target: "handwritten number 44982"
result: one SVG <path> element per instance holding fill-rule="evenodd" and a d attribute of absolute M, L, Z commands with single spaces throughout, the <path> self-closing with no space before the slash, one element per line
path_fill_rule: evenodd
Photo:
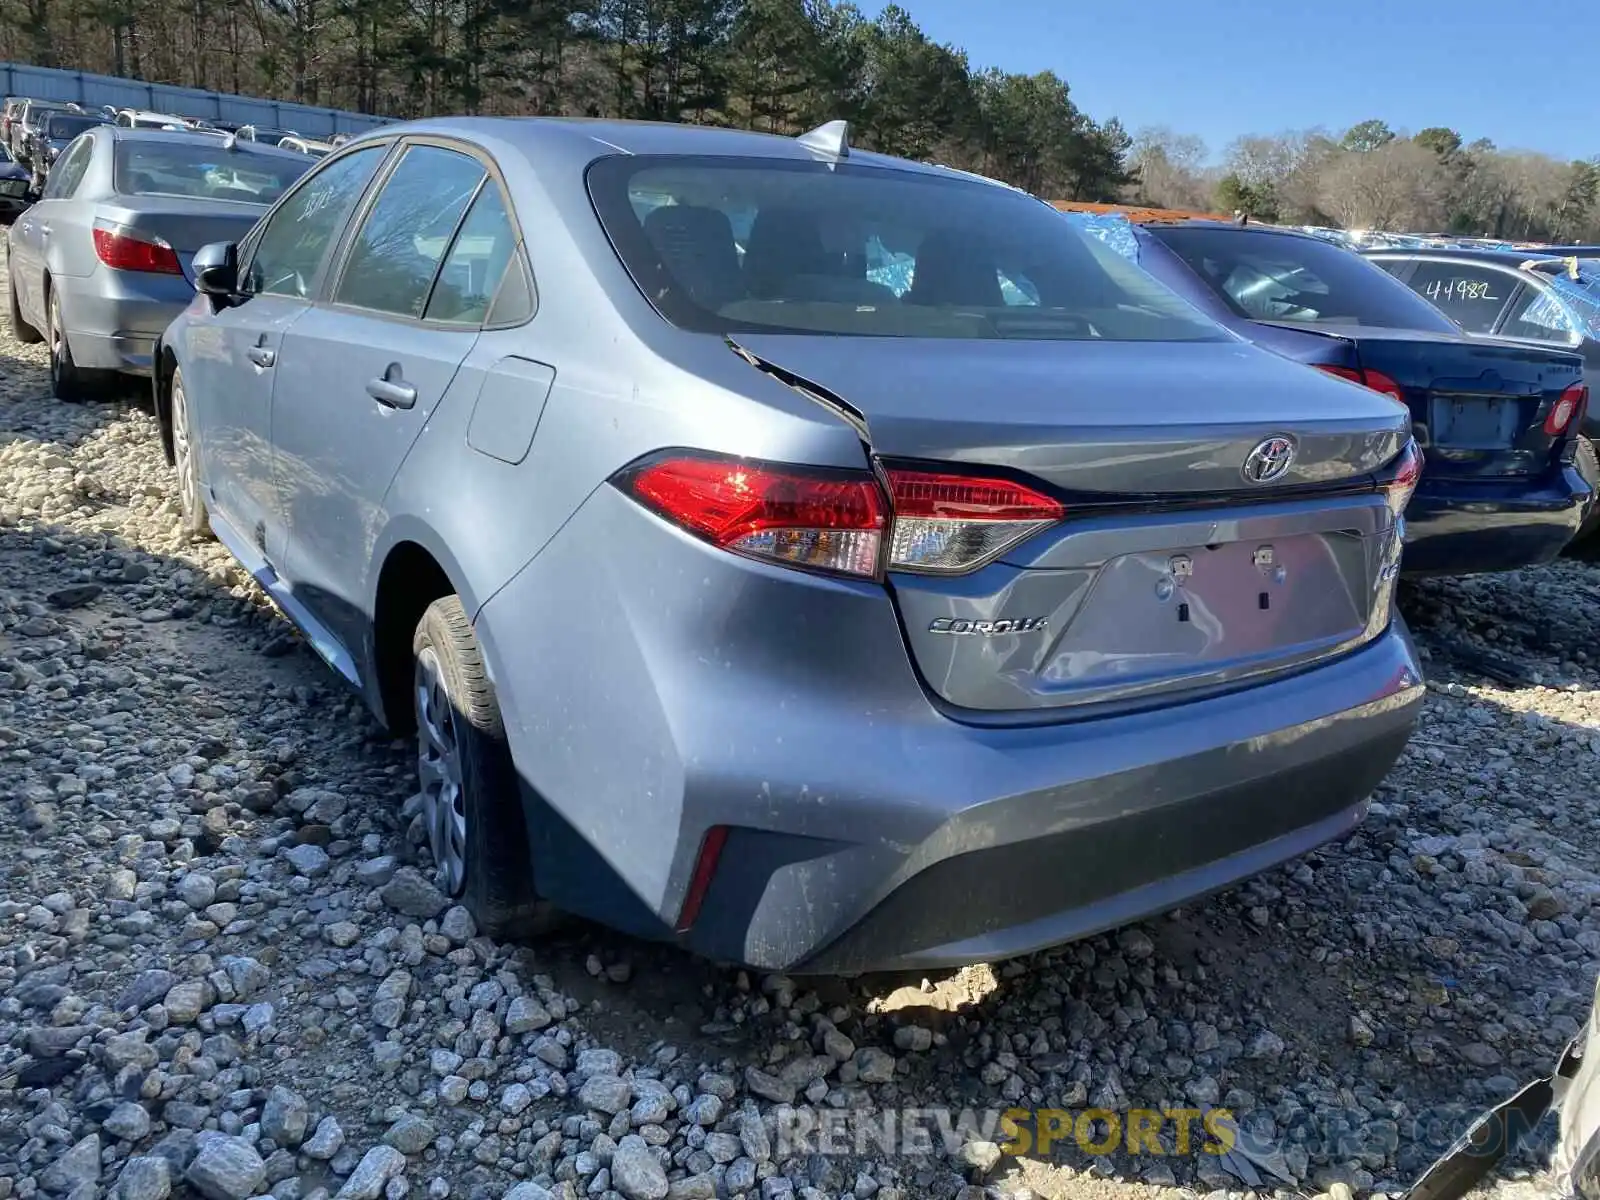
<path fill-rule="evenodd" d="M 1435 280 L 1428 285 L 1425 295 L 1432 301 L 1475 301 L 1496 302 L 1501 298 L 1490 294 L 1491 283 L 1487 280 L 1476 280 L 1456 278 L 1447 281 Z"/>

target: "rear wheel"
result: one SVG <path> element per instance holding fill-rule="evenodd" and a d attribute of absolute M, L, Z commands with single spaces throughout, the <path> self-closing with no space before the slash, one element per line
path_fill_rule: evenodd
<path fill-rule="evenodd" d="M 210 536 L 210 527 L 199 478 L 196 448 L 193 439 L 181 372 L 175 370 L 169 388 L 169 418 L 173 450 L 174 469 L 177 481 L 181 526 L 190 537 Z"/>
<path fill-rule="evenodd" d="M 49 347 L 49 364 L 52 393 L 57 399 L 68 402 L 80 402 L 97 398 L 107 391 L 115 372 L 82 369 L 74 363 L 62 320 L 59 294 L 52 288 L 47 305 L 47 339 Z"/>
<path fill-rule="evenodd" d="M 413 640 L 413 698 L 424 821 L 435 868 L 434 882 L 442 892 L 469 908 L 480 930 L 494 937 L 530 936 L 551 927 L 557 917 L 552 906 L 538 900 L 533 890 L 529 845 L 515 772 L 493 688 L 488 679 L 482 653 L 459 599 L 452 594 L 431 604 L 419 622 Z"/>
<path fill-rule="evenodd" d="M 26 322 L 22 315 L 13 280 L 8 277 L 8 312 L 10 328 L 17 341 L 23 344 L 37 344 L 43 340 L 41 333 Z"/>

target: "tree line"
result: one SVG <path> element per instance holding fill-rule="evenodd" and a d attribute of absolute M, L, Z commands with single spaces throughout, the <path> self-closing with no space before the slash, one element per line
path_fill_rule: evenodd
<path fill-rule="evenodd" d="M 1128 193 L 1146 205 L 1245 212 L 1262 221 L 1573 243 L 1600 242 L 1600 158 L 1565 161 L 1540 153 L 1500 149 L 1487 138 L 1466 143 L 1460 131 L 1434 126 L 1408 136 L 1373 118 L 1336 135 L 1323 129 L 1241 137 L 1226 147 L 1220 163 L 1210 164 L 1207 149 L 1198 139 L 1163 128 L 1140 130 L 1129 152 L 1128 165 L 1137 180 Z"/>
<path fill-rule="evenodd" d="M 839 117 L 851 121 L 857 145 L 988 174 L 1047 197 L 1116 200 L 1134 180 L 1127 167 L 1131 141 L 1117 121 L 1095 122 L 1074 104 L 1067 84 L 1051 72 L 1025 75 L 972 67 L 963 50 L 931 40 L 904 9 L 891 5 L 871 20 L 849 0 L 0 0 L 0 58 L 408 118 L 450 113 L 567 115 L 700 122 L 793 135 Z"/>

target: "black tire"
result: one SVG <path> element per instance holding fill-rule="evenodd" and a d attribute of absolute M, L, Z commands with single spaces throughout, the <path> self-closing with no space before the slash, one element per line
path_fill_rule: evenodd
<path fill-rule="evenodd" d="M 1588 437 L 1579 435 L 1574 464 L 1589 485 L 1600 493 L 1600 460 L 1593 443 Z M 1591 504 L 1588 514 L 1569 545 L 1575 548 L 1587 544 L 1591 545 L 1596 533 L 1600 531 L 1600 494 Z"/>
<path fill-rule="evenodd" d="M 465 818 L 464 877 L 455 887 L 436 877 L 442 889 L 471 912 L 480 931 L 496 938 L 526 938 L 545 932 L 559 922 L 555 908 L 537 898 L 533 885 L 527 830 L 515 771 L 494 692 L 472 627 L 457 596 L 451 595 L 433 602 L 420 620 L 413 637 L 413 705 L 418 727 L 419 776 L 426 792 L 429 774 L 421 769 L 429 753 L 429 725 L 437 727 L 439 714 L 425 712 L 426 680 L 437 678 L 449 702 L 443 707 L 451 720 L 462 813 Z"/>
<path fill-rule="evenodd" d="M 200 480 L 197 449 L 192 434 L 192 428 L 181 372 L 175 370 L 168 388 L 168 418 L 172 440 L 181 528 L 192 538 L 212 538 L 212 534 Z"/>
<path fill-rule="evenodd" d="M 13 335 L 20 344 L 36 344 L 44 340 L 42 334 L 24 320 L 16 294 L 14 283 L 9 277 L 7 282 L 9 323 Z"/>
<path fill-rule="evenodd" d="M 47 304 L 47 343 L 49 347 L 49 364 L 52 395 L 59 400 L 71 403 L 83 402 L 101 397 L 106 393 L 115 377 L 115 372 L 82 369 L 75 364 L 61 318 L 59 295 L 53 288 L 49 293 Z"/>

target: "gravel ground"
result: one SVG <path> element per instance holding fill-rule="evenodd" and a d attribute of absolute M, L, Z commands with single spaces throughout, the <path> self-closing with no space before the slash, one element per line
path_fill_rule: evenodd
<path fill-rule="evenodd" d="M 928 979 L 793 980 L 751 976 L 581 925 L 533 948 L 491 943 L 420 878 L 407 807 L 414 770 L 215 545 L 184 542 L 151 417 L 136 399 L 74 408 L 48 401 L 42 353 L 0 331 L 0 1196 L 296 1198 L 698 1198 L 1143 1197 L 1397 1190 L 1483 1106 L 1546 1068 L 1586 1012 L 1600 938 L 1600 843 L 1591 781 L 1600 753 L 1600 677 L 1592 662 L 1600 572 L 1575 561 L 1501 578 L 1429 583 L 1404 598 L 1433 677 L 1424 725 L 1354 837 L 1182 913 L 1030 959 Z M 1165 1125 L 1160 1156 L 1146 1142 L 1092 1159 L 1067 1137 L 1050 1156 L 1000 1157 L 981 1113 L 1009 1108 L 1208 1108 L 1231 1109 L 1246 1135 L 1232 1156 L 1186 1153 Z M 797 1112 L 861 1124 L 941 1104 L 974 1109 L 980 1124 L 924 1154 L 785 1145 Z M 1507 1166 L 1492 1189 L 1504 1197 L 1539 1194 L 1536 1152 Z"/>

